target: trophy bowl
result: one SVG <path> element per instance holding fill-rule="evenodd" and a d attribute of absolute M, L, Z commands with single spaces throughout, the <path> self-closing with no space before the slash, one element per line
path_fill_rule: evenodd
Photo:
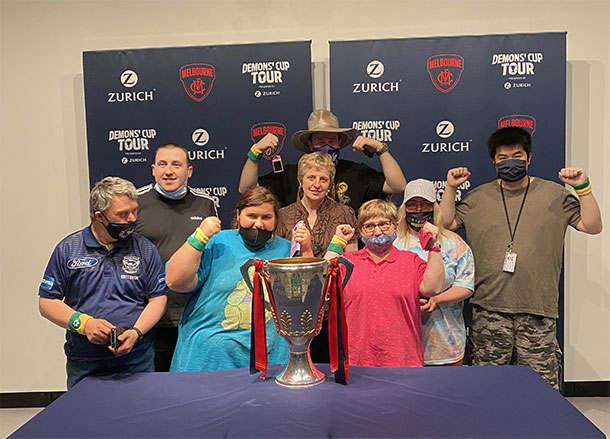
<path fill-rule="evenodd" d="M 280 385 L 292 388 L 299 388 L 312 386 L 322 383 L 326 377 L 312 363 L 309 349 L 312 340 L 320 332 L 324 315 L 326 292 L 325 287 L 329 264 L 327 260 L 319 258 L 296 257 L 275 259 L 264 262 L 262 271 L 268 282 L 269 304 L 277 333 L 288 341 L 290 348 L 290 358 L 284 371 L 276 377 L 276 382 Z M 246 282 L 252 290 L 248 269 L 255 264 L 255 259 L 250 259 L 240 269 Z M 346 267 L 344 285 L 348 280 L 353 267 L 351 263 L 344 258 L 339 258 L 339 263 Z"/>

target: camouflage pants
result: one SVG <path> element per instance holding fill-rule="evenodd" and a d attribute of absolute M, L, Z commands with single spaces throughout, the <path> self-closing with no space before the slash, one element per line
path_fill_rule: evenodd
<path fill-rule="evenodd" d="M 473 365 L 528 365 L 557 390 L 558 388 L 561 354 L 556 337 L 556 320 L 552 318 L 523 313 L 505 313 L 488 311 L 473 304 L 472 324 L 470 334 L 470 340 Z"/>

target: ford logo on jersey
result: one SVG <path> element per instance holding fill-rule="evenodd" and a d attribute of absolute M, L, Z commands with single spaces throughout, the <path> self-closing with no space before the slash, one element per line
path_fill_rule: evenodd
<path fill-rule="evenodd" d="M 70 259 L 67 263 L 67 267 L 70 269 L 91 268 L 98 264 L 98 259 L 87 257 L 81 257 L 75 258 Z"/>

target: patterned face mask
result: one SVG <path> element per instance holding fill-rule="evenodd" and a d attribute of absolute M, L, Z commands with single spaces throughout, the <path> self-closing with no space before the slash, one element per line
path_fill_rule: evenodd
<path fill-rule="evenodd" d="M 361 237 L 362 242 L 364 243 L 366 247 L 370 249 L 373 253 L 378 254 L 382 254 L 390 248 L 397 237 L 396 230 L 390 235 L 384 235 L 365 237 Z"/>

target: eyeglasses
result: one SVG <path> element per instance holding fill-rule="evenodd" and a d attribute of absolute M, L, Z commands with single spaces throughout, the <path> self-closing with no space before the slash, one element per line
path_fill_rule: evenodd
<path fill-rule="evenodd" d="M 410 201 L 405 204 L 406 210 L 411 212 L 416 211 L 417 211 L 418 207 L 421 211 L 429 211 L 433 210 L 434 205 L 432 202 L 426 201 L 416 202 L 418 201 Z"/>
<path fill-rule="evenodd" d="M 371 223 L 362 225 L 361 228 L 364 232 L 370 233 L 374 231 L 376 227 L 379 227 L 382 232 L 384 232 L 389 231 L 394 224 L 393 222 L 387 221 L 382 221 L 384 222 L 376 223 Z"/>

